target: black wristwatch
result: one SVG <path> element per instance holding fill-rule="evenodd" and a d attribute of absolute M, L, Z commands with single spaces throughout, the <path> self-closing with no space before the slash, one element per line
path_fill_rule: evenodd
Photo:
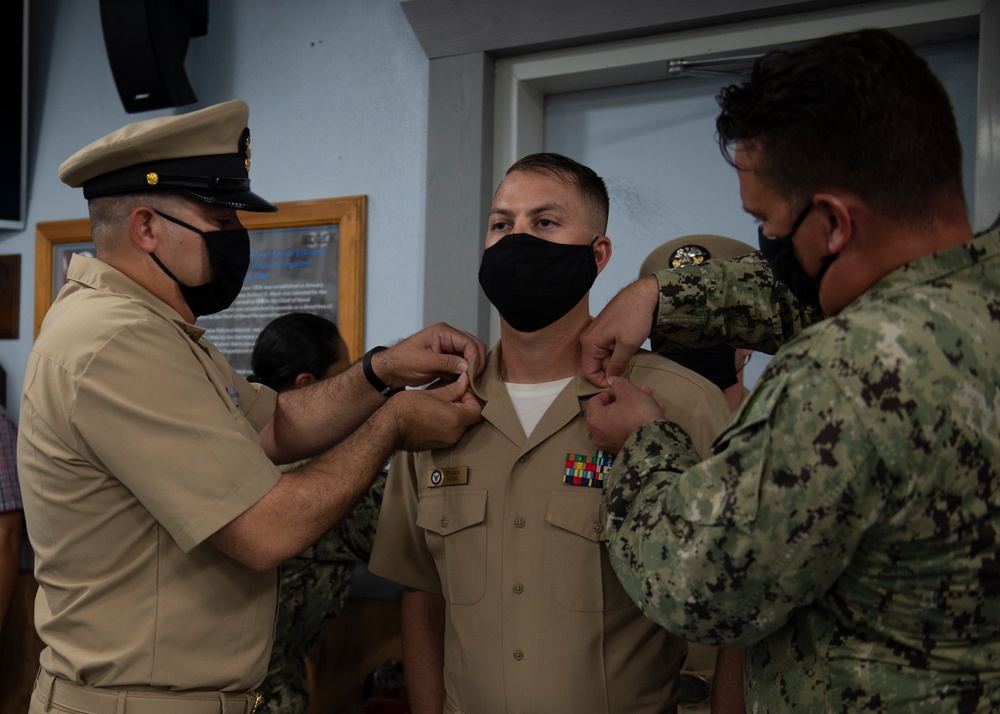
<path fill-rule="evenodd" d="M 389 349 L 384 346 L 376 346 L 364 354 L 362 361 L 363 372 L 366 378 L 369 382 L 382 396 L 389 397 L 403 390 L 403 387 L 395 388 L 390 387 L 383 382 L 374 372 L 371 362 L 373 354 Z"/>

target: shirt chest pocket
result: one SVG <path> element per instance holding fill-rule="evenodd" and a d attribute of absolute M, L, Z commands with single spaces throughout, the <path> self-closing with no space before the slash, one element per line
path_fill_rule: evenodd
<path fill-rule="evenodd" d="M 555 491 L 550 498 L 545 518 L 544 557 L 547 576 L 552 585 L 552 594 L 559 605 L 570 611 L 606 611 L 629 606 L 631 601 L 612 570 L 605 547 L 606 531 L 606 512 L 600 500 L 601 494 L 598 489 Z"/>
<path fill-rule="evenodd" d="M 447 488 L 420 493 L 416 523 L 424 530 L 425 542 L 436 563 L 445 598 L 452 604 L 469 605 L 479 601 L 485 593 L 486 583 L 487 540 L 486 515 L 487 491 Z"/>

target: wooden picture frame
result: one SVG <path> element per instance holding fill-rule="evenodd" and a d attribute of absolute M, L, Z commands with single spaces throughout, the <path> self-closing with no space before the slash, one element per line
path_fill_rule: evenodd
<path fill-rule="evenodd" d="M 19 254 L 0 256 L 0 339 L 17 339 L 19 335 L 21 269 L 21 258 Z"/>
<path fill-rule="evenodd" d="M 240 212 L 240 219 L 250 232 L 315 227 L 337 226 L 339 235 L 338 265 L 336 291 L 337 299 L 336 322 L 354 360 L 363 353 L 367 202 L 367 195 L 276 203 L 280 210 L 275 213 Z M 38 335 L 42 321 L 65 277 L 64 271 L 70 254 L 92 248 L 89 219 L 74 219 L 62 221 L 39 222 L 36 227 L 34 336 Z"/>

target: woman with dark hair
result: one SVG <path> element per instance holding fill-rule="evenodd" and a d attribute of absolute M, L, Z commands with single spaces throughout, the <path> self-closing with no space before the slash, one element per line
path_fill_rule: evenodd
<path fill-rule="evenodd" d="M 339 614 L 347 598 L 355 565 L 369 560 L 385 484 L 384 471 L 345 518 L 311 547 L 280 565 L 280 592 L 274 644 L 266 678 L 259 689 L 263 698 L 258 710 L 272 714 L 305 714 L 310 699 L 305 657 L 316 641 L 326 620 Z M 308 313 L 289 313 L 271 321 L 257 337 L 251 359 L 254 375 L 250 379 L 264 384 L 279 392 L 302 387 L 335 376 L 351 365 L 349 350 L 336 325 L 328 319 Z M 283 471 L 295 470 L 299 463 L 281 467 Z"/>
<path fill-rule="evenodd" d="M 251 359 L 251 365 L 254 375 L 250 380 L 260 382 L 279 392 L 308 385 L 314 382 L 334 376 L 347 368 L 351 363 L 347 346 L 340 334 L 336 324 L 326 318 L 309 313 L 295 312 L 278 317 L 265 326 L 256 339 Z"/>

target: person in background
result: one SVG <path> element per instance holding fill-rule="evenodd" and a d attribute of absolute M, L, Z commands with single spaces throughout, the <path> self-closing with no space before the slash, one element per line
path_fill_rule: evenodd
<path fill-rule="evenodd" d="M 743 653 L 741 648 L 721 648 L 690 642 L 681 675 L 682 701 L 679 710 L 682 714 L 699 714 L 710 710 L 712 714 L 742 714 L 746 711 L 743 690 Z M 658 335 L 650 340 L 652 350 L 696 372 L 712 382 L 722 391 L 731 412 L 736 412 L 749 392 L 744 384 L 744 369 L 752 354 L 752 350 L 733 347 L 723 342 L 702 347 L 673 346 L 667 336 Z M 660 245 L 649 254 L 641 265 L 638 278 L 642 278 L 663 270 L 675 270 L 704 264 L 708 260 L 733 260 L 755 252 L 751 246 L 733 239 L 715 235 L 699 234 L 680 237 Z"/>
<path fill-rule="evenodd" d="M 240 292 L 250 261 L 250 238 L 236 211 L 274 211 L 278 208 L 250 190 L 250 142 L 247 104 L 236 99 L 192 112 L 133 122 L 83 148 L 60 165 L 61 181 L 84 190 L 97 257 L 72 256 L 67 281 L 48 311 L 27 362 L 20 412 L 18 472 L 39 588 L 35 605 L 36 626 L 44 645 L 29 714 L 166 711 L 247 714 L 255 708 L 271 650 L 277 601 L 277 565 L 309 546 L 349 513 L 395 449 L 447 446 L 480 417 L 479 405 L 468 391 L 468 362 L 483 359 L 485 344 L 444 324 L 433 325 L 388 348 L 375 348 L 339 376 L 280 394 L 240 377 L 195 323 L 198 317 L 226 309 Z M 436 390 L 402 390 L 437 379 L 449 382 Z M 311 457 L 308 462 L 284 474 L 274 465 Z"/>
<path fill-rule="evenodd" d="M 580 334 L 590 321 L 589 290 L 611 256 L 611 241 L 605 234 L 610 203 L 604 181 L 591 169 L 562 155 L 545 153 L 526 156 L 509 168 L 493 199 L 479 278 L 485 294 L 501 314 L 500 339 L 488 356 L 486 369 L 471 389 L 483 405 L 483 420 L 454 447 L 401 453 L 393 460 L 369 569 L 403 585 L 403 656 L 413 714 L 543 712 L 660 714 L 673 711 L 679 698 L 679 672 L 687 645 L 649 620 L 632 604 L 610 568 L 605 547 L 605 512 L 600 504 L 603 476 L 613 456 L 593 447 L 584 422 L 584 408 L 599 390 L 580 375 Z M 705 454 L 729 415 L 720 391 L 703 377 L 647 351 L 633 357 L 629 378 L 651 390 Z"/>
<path fill-rule="evenodd" d="M 650 337 L 652 351 L 661 354 L 707 378 L 722 390 L 731 412 L 735 412 L 748 393 L 743 381 L 744 369 L 754 350 L 733 347 L 724 342 L 695 348 L 672 344 L 669 335 L 657 335 Z M 653 250 L 642 263 L 639 274 L 640 279 L 662 270 L 701 265 L 708 260 L 730 261 L 753 253 L 754 249 L 745 243 L 723 236 L 699 234 L 681 237 L 665 243 Z"/>
<path fill-rule="evenodd" d="M 373 482 L 347 516 L 312 545 L 279 566 L 279 598 L 275 637 L 266 678 L 260 688 L 262 699 L 258 710 L 275 714 L 304 714 L 310 702 L 305 657 L 318 638 L 325 622 L 339 614 L 347 598 L 355 565 L 369 560 L 385 484 L 384 470 Z M 277 317 L 265 326 L 256 339 L 251 357 L 252 371 L 251 382 L 259 382 L 279 392 L 305 387 L 341 373 L 351 366 L 349 350 L 335 323 L 319 315 L 297 312 Z M 281 467 L 283 471 L 293 469 L 297 463 Z"/>
<path fill-rule="evenodd" d="M 19 565 L 20 544 L 23 525 L 23 508 L 17 473 L 16 458 L 17 428 L 7 411 L 0 405 L 0 632 L 3 627 L 13 594 Z"/>
<path fill-rule="evenodd" d="M 743 206 L 759 223 L 761 254 L 744 263 L 711 261 L 682 271 L 662 271 L 624 288 L 583 334 L 584 373 L 612 391 L 591 401 L 588 420 L 596 444 L 620 450 L 606 490 L 612 563 L 627 590 L 649 616 L 687 639 L 745 647 L 748 710 L 776 712 L 991 712 L 1000 709 L 1000 304 L 1000 226 L 974 236 L 963 192 L 961 147 L 949 96 L 924 59 L 890 31 L 862 29 L 759 58 L 748 81 L 722 89 L 717 127 L 720 147 L 737 172 Z M 714 455 L 701 463 L 688 438 L 654 402 L 621 378 L 629 354 L 652 330 L 693 345 L 725 341 L 748 348 L 779 348 L 744 405 L 714 445 Z"/>
<path fill-rule="evenodd" d="M 352 363 L 347 345 L 335 323 L 324 317 L 306 312 L 292 312 L 273 319 L 258 333 L 251 355 L 251 381 L 262 383 L 279 393 L 311 385 L 339 374 L 349 368 Z"/>

